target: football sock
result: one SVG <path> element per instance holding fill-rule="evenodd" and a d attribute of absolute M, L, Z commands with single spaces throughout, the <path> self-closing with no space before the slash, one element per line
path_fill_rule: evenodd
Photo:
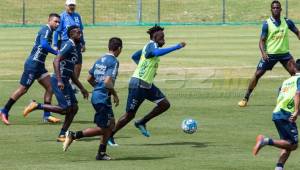
<path fill-rule="evenodd" d="M 284 164 L 282 163 L 277 163 L 276 167 L 280 167 L 283 168 L 284 166 Z"/>
<path fill-rule="evenodd" d="M 248 89 L 244 98 L 248 101 L 251 94 L 253 90 L 254 89 L 249 89 L 249 91 Z"/>
<path fill-rule="evenodd" d="M 43 104 L 39 103 L 38 104 L 37 109 L 42 110 L 43 110 Z"/>
<path fill-rule="evenodd" d="M 44 111 L 44 117 L 48 117 L 51 116 L 51 112 L 47 111 Z M 49 102 L 44 102 L 44 104 L 52 104 Z"/>
<path fill-rule="evenodd" d="M 140 125 L 145 125 L 146 121 L 143 119 L 141 119 L 135 122 Z"/>
<path fill-rule="evenodd" d="M 102 144 L 100 144 L 99 147 L 98 154 L 101 155 L 105 154 L 106 152 L 106 145 Z"/>
<path fill-rule="evenodd" d="M 84 136 L 82 131 L 79 131 L 75 132 L 75 136 L 74 134 L 75 139 L 79 139 L 84 137 Z"/>
<path fill-rule="evenodd" d="M 7 102 L 5 106 L 4 107 L 3 111 L 5 114 L 9 114 L 8 113 L 10 110 L 12 106 L 16 101 L 14 99 L 10 98 Z"/>
<path fill-rule="evenodd" d="M 274 145 L 274 143 L 272 139 L 270 138 L 264 138 L 263 143 L 263 145 Z"/>
<path fill-rule="evenodd" d="M 59 136 L 64 135 L 65 135 L 66 131 L 67 130 L 61 129 Z"/>

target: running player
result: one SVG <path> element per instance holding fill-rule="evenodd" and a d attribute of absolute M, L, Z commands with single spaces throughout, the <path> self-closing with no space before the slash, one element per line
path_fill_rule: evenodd
<path fill-rule="evenodd" d="M 135 126 L 139 129 L 144 136 L 149 137 L 150 135 L 146 128 L 146 123 L 155 117 L 161 114 L 169 109 L 170 105 L 169 101 L 161 91 L 153 84 L 154 78 L 156 74 L 161 56 L 176 50 L 183 48 L 187 44 L 183 42 L 173 46 L 166 48 L 160 48 L 165 44 L 164 33 L 164 28 L 159 26 L 155 26 L 146 31 L 150 36 L 150 42 L 145 45 L 140 56 L 135 55 L 140 58 L 134 58 L 138 65 L 129 83 L 129 90 L 128 94 L 126 111 L 117 122 L 116 126 L 113 130 L 112 136 L 109 140 L 108 144 L 115 146 L 113 135 L 122 128 L 134 118 L 138 109 L 145 99 L 146 99 L 156 104 L 152 111 L 139 120 L 135 122 Z"/>
<path fill-rule="evenodd" d="M 109 52 L 96 61 L 89 73 L 88 81 L 94 88 L 91 101 L 96 113 L 95 114 L 94 121 L 97 127 L 85 129 L 85 130 L 74 132 L 68 131 L 66 135 L 66 139 L 63 145 L 64 152 L 66 151 L 70 145 L 75 139 L 79 139 L 85 137 L 90 137 L 95 136 L 102 135 L 99 146 L 98 153 L 96 157 L 97 160 L 111 160 L 110 156 L 106 154 L 107 139 L 111 136 L 112 130 L 115 124 L 114 116 L 112 108 L 111 99 L 112 94 L 114 103 L 116 107 L 119 103 L 119 99 L 117 93 L 114 88 L 115 81 L 117 77 L 119 64 L 117 58 L 120 54 L 122 49 L 122 39 L 114 37 L 109 40 L 108 49 L 109 47 Z"/>
<path fill-rule="evenodd" d="M 274 122 L 280 137 L 279 141 L 262 135 L 258 135 L 256 139 L 256 143 L 253 149 L 253 154 L 257 155 L 260 149 L 267 145 L 273 146 L 281 149 L 281 152 L 275 170 L 282 170 L 291 152 L 297 149 L 298 143 L 298 132 L 297 127 L 295 122 L 297 118 L 300 113 L 299 109 L 300 105 L 300 62 L 299 58 L 296 62 L 296 75 L 288 79 L 283 82 L 277 99 L 277 104 L 273 112 L 273 120 Z"/>
<path fill-rule="evenodd" d="M 17 100 L 25 94 L 34 82 L 36 80 L 38 80 L 39 84 L 43 86 L 45 90 L 44 99 L 44 104 L 51 104 L 52 91 L 50 81 L 50 77 L 45 67 L 45 61 L 48 53 L 53 53 L 51 54 L 57 55 L 57 51 L 51 48 L 53 31 L 59 26 L 60 22 L 60 15 L 53 13 L 51 13 L 48 18 L 48 24 L 42 27 L 37 34 L 33 48 L 29 56 L 25 62 L 24 66 L 24 70 L 20 80 L 20 86 L 13 93 L 5 105 L 0 111 L 1 119 L 4 124 L 9 125 L 10 123 L 8 119 L 10 110 Z M 52 116 L 49 111 L 45 111 L 43 117 L 44 121 L 53 122 L 58 122 L 61 120 Z"/>
<path fill-rule="evenodd" d="M 76 44 L 80 42 L 81 32 L 80 28 L 76 26 L 70 26 L 68 29 L 68 34 L 70 38 L 67 43 L 63 46 L 56 58 L 55 58 L 53 63 L 54 67 L 55 74 L 51 76 L 51 85 L 54 93 L 58 102 L 58 106 L 46 104 L 37 103 L 36 101 L 32 101 L 24 110 L 23 114 L 25 117 L 31 112 L 36 109 L 41 110 L 49 111 L 60 114 L 65 115 L 65 119 L 57 140 L 59 142 L 63 142 L 65 139 L 65 134 L 72 122 L 78 110 L 77 100 L 71 86 L 69 82 L 70 78 L 78 86 L 85 99 L 89 98 L 88 97 L 88 93 L 86 89 L 82 85 L 75 75 L 74 70 L 74 66 L 78 58 L 76 48 Z"/>

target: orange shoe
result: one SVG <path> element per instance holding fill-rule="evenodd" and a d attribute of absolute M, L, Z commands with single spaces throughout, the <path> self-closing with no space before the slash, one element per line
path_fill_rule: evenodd
<path fill-rule="evenodd" d="M 8 114 L 7 116 L 4 112 L 3 114 L 0 110 L 1 121 L 6 125 L 10 125 L 10 122 L 8 120 Z"/>
<path fill-rule="evenodd" d="M 242 107 L 246 107 L 248 102 L 248 100 L 244 98 L 243 100 L 242 98 L 242 100 L 238 102 L 238 106 Z"/>
<path fill-rule="evenodd" d="M 49 117 L 44 117 L 44 122 L 55 123 L 60 123 L 61 121 L 62 120 L 53 116 L 47 116 Z"/>
<path fill-rule="evenodd" d="M 66 138 L 66 136 L 64 135 L 59 135 L 57 139 L 57 142 L 65 142 Z"/>
<path fill-rule="evenodd" d="M 33 111 L 38 107 L 38 103 L 35 101 L 31 101 L 29 105 L 24 108 L 23 115 L 24 117 L 28 116 L 29 113 Z"/>
<path fill-rule="evenodd" d="M 254 147 L 253 146 L 253 151 L 252 152 L 254 156 L 256 156 L 262 147 L 263 148 L 265 146 L 263 142 L 263 141 L 265 137 L 262 135 L 258 135 L 256 138 L 256 143 Z"/>

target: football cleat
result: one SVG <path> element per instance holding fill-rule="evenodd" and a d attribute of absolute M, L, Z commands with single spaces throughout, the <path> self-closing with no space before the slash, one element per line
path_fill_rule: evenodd
<path fill-rule="evenodd" d="M 29 105 L 24 108 L 23 115 L 24 117 L 28 116 L 29 113 L 33 111 L 38 107 L 38 103 L 37 102 L 33 100 L 34 101 L 31 101 Z"/>
<path fill-rule="evenodd" d="M 6 114 L 1 111 L 0 110 L 1 121 L 6 125 L 10 125 L 10 122 L 8 120 L 8 114 Z"/>
<path fill-rule="evenodd" d="M 115 143 L 114 137 L 110 137 L 107 142 L 108 145 L 114 147 L 120 146 L 119 145 Z"/>
<path fill-rule="evenodd" d="M 97 160 L 112 160 L 112 158 L 108 155 L 106 153 L 104 154 L 97 154 L 96 159 Z"/>
<path fill-rule="evenodd" d="M 53 116 L 47 116 L 49 117 L 44 117 L 43 119 L 46 124 L 47 122 L 50 123 L 57 123 L 61 122 L 61 119 L 57 118 Z"/>
<path fill-rule="evenodd" d="M 246 107 L 248 102 L 248 100 L 244 98 L 245 99 L 242 99 L 239 103 L 238 101 L 238 106 L 242 107 Z"/>
<path fill-rule="evenodd" d="M 57 139 L 57 142 L 65 142 L 66 136 L 64 135 L 59 135 Z"/>
<path fill-rule="evenodd" d="M 149 132 L 146 128 L 146 125 L 144 124 L 140 124 L 136 121 L 134 124 L 136 128 L 138 128 L 142 134 L 143 135 L 146 137 L 150 137 L 150 133 Z"/>
<path fill-rule="evenodd" d="M 65 140 L 63 144 L 63 151 L 66 152 L 69 147 L 72 143 L 75 137 L 74 136 L 74 132 L 70 131 L 67 131 L 65 135 Z"/>
<path fill-rule="evenodd" d="M 256 138 L 256 143 L 254 147 L 253 146 L 253 151 L 252 152 L 254 156 L 256 156 L 260 150 L 261 148 L 265 146 L 264 143 L 264 136 L 262 135 L 258 135 Z"/>

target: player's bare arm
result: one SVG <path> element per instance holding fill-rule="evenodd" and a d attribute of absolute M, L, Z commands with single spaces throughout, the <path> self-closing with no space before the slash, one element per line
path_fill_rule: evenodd
<path fill-rule="evenodd" d="M 84 98 L 84 99 L 88 99 L 89 94 L 87 90 L 86 90 L 78 79 L 74 72 L 73 73 L 71 78 L 72 80 L 77 86 L 80 90 Z"/>
<path fill-rule="evenodd" d="M 290 120 L 291 122 L 295 122 L 296 121 L 299 114 L 300 99 L 300 92 L 298 91 L 297 91 L 294 98 L 295 110 L 293 114 L 291 115 Z"/>
<path fill-rule="evenodd" d="M 93 87 L 95 87 L 96 84 L 95 79 L 93 76 L 89 75 L 88 76 L 87 80 L 89 84 Z"/>
<path fill-rule="evenodd" d="M 263 60 L 267 61 L 269 58 L 266 52 L 266 42 L 267 38 L 265 37 L 261 37 L 259 42 L 259 46 L 261 53 L 261 57 L 262 55 Z"/>
<path fill-rule="evenodd" d="M 63 58 L 63 57 L 59 55 L 59 56 L 56 57 L 53 62 L 54 72 L 55 72 L 58 83 L 58 87 L 61 89 L 64 89 L 64 85 L 62 81 L 60 70 L 60 62 Z"/>
<path fill-rule="evenodd" d="M 116 108 L 119 104 L 119 98 L 116 91 L 115 91 L 112 78 L 113 77 L 107 76 L 104 81 L 105 85 L 108 90 L 113 96 L 113 100 L 115 104 Z"/>

